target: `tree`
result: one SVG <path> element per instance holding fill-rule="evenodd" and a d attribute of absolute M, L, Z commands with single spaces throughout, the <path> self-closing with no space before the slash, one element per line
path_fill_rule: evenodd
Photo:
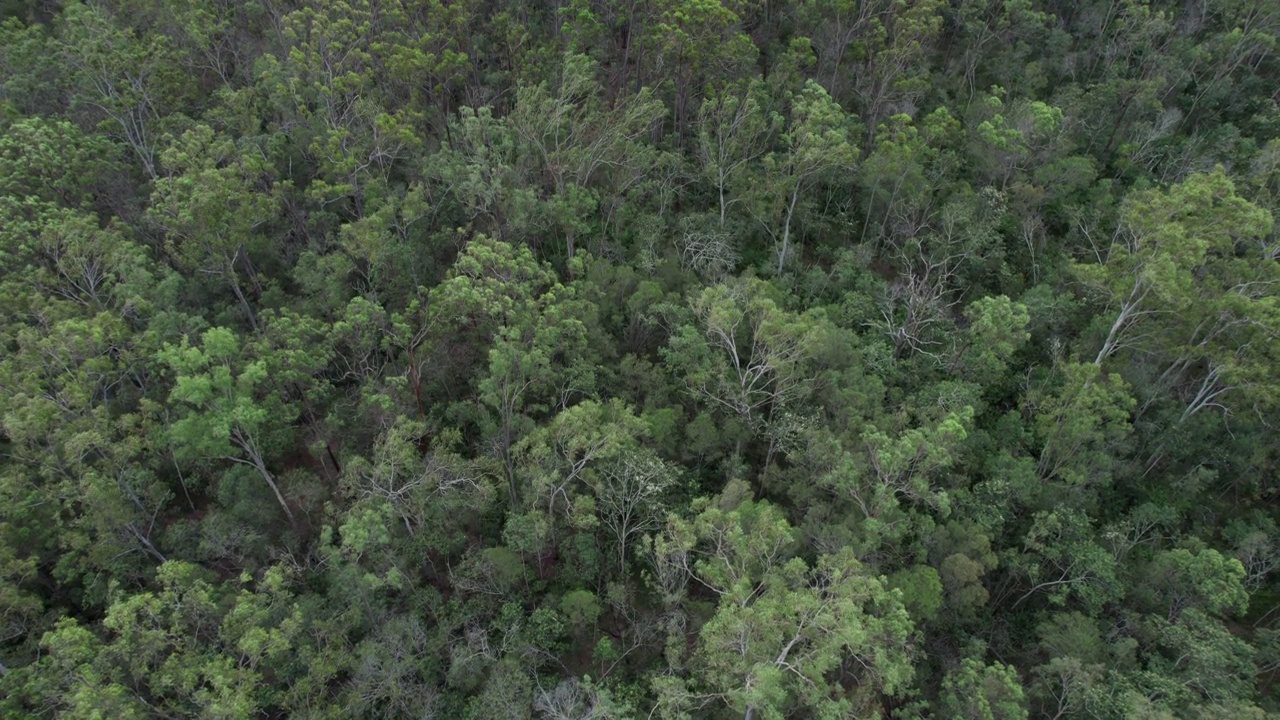
<path fill-rule="evenodd" d="M 1014 668 L 1000 663 L 988 665 L 974 658 L 966 658 L 957 670 L 948 673 L 945 679 L 942 700 L 942 711 L 948 717 L 970 720 L 1024 720 L 1029 717 L 1025 705 L 1025 695 Z"/>
<path fill-rule="evenodd" d="M 858 55 L 862 65 L 854 75 L 855 88 L 868 138 L 872 138 L 882 118 L 894 111 L 894 107 L 910 107 L 928 86 L 930 72 L 921 62 L 937 39 L 943 24 L 942 4 L 936 0 L 923 2 L 884 2 L 877 16 L 869 26 L 865 42 L 867 47 Z"/>
<path fill-rule="evenodd" d="M 721 230 L 725 228 L 729 207 L 743 199 L 729 196 L 733 191 L 742 192 L 752 164 L 766 152 L 777 121 L 774 116 L 765 114 L 759 98 L 762 90 L 760 83 L 753 82 L 723 88 L 719 93 L 702 104 L 698 115 L 697 150 L 701 167 L 715 189 L 718 202 L 719 226 Z"/>
<path fill-rule="evenodd" d="M 469 515 L 481 512 L 492 504 L 495 489 L 481 468 L 442 447 L 424 456 L 419 447 L 427 434 L 426 426 L 420 422 L 400 417 L 376 439 L 370 458 L 356 457 L 344 461 L 343 471 L 343 488 L 357 503 L 384 504 L 392 518 L 398 521 L 410 538 L 421 535 L 430 538 L 432 547 L 449 548 L 459 543 L 452 535 Z"/>
<path fill-rule="evenodd" d="M 1122 379 L 1104 373 L 1096 365 L 1068 364 L 1061 368 L 1061 385 L 1054 393 L 1028 393 L 1024 401 L 1035 413 L 1035 428 L 1042 443 L 1036 472 L 1043 480 L 1060 482 L 1068 486 L 1089 488 L 1107 484 L 1118 450 L 1131 431 L 1129 416 L 1136 403 Z"/>
<path fill-rule="evenodd" d="M 534 709 L 541 720 L 621 720 L 634 712 L 625 703 L 616 699 L 607 690 L 592 683 L 589 679 L 570 678 L 560 682 L 550 689 L 539 688 L 534 699 Z"/>
<path fill-rule="evenodd" d="M 1008 373 L 1008 365 L 1016 351 L 1031 338 L 1026 329 L 1031 320 L 1026 304 L 1011 301 L 1007 296 L 988 296 L 975 301 L 965 308 L 964 314 L 969 324 L 950 364 L 951 370 L 980 385 L 990 386 Z"/>
<path fill-rule="evenodd" d="M 468 326 L 487 347 L 488 373 L 475 379 L 478 399 L 498 414 L 498 426 L 493 437 L 497 456 L 503 461 L 513 506 L 520 506 L 521 487 L 516 476 L 512 450 L 531 423 L 527 413 L 536 409 L 567 405 L 571 398 L 589 393 L 593 379 L 586 349 L 585 309 L 572 288 L 556 282 L 549 267 L 536 261 L 527 247 L 519 248 L 481 236 L 472 240 L 455 264 L 447 280 L 434 288 L 429 299 L 435 317 Z"/>
<path fill-rule="evenodd" d="M 768 154 L 763 161 L 770 181 L 767 188 L 757 188 L 769 198 L 762 200 L 765 208 L 761 222 L 774 240 L 777 260 L 776 271 L 781 275 L 792 251 L 792 228 L 800 201 L 815 186 L 839 169 L 852 169 L 858 159 L 858 150 L 849 137 L 849 121 L 843 110 L 817 82 L 807 81 L 803 88 L 791 99 L 791 112 L 782 134 L 783 150 Z"/>
<path fill-rule="evenodd" d="M 171 426 L 169 434 L 180 457 L 188 459 L 210 458 L 226 460 L 253 468 L 267 485 L 290 522 L 296 524 L 294 514 L 280 488 L 276 476 L 267 466 L 270 438 L 291 420 L 288 413 L 297 412 L 297 408 L 282 402 L 278 395 L 263 392 L 268 379 L 267 364 L 263 358 L 249 361 L 241 355 L 242 342 L 231 330 L 213 327 L 202 335 L 199 347 L 192 346 L 186 337 L 179 346 L 167 346 L 160 356 L 176 374 L 170 400 L 185 411 Z"/>
<path fill-rule="evenodd" d="M 960 411 L 949 413 L 934 427 L 912 428 L 901 431 L 896 437 L 891 437 L 879 429 L 869 428 L 863 438 L 872 480 L 870 484 L 880 492 L 937 507 L 945 513 L 948 506 L 946 494 L 931 487 L 930 476 L 951 464 L 953 450 L 968 435 L 964 425 L 972 420 L 972 409 L 967 407 Z"/>
<path fill-rule="evenodd" d="M 1094 361 L 1097 366 L 1125 348 L 1159 353 L 1167 366 L 1158 381 L 1166 387 L 1188 386 L 1183 398 L 1183 420 L 1208 407 L 1223 407 L 1227 394 L 1247 388 L 1266 398 L 1272 392 L 1253 370 L 1253 363 L 1270 358 L 1275 349 L 1271 332 L 1255 332 L 1268 324 L 1274 308 L 1270 288 L 1277 278 L 1275 264 L 1264 260 L 1267 244 L 1259 241 L 1269 233 L 1273 222 L 1269 214 L 1236 194 L 1234 185 L 1220 169 L 1213 173 L 1195 175 L 1167 190 L 1137 192 L 1125 201 L 1120 225 L 1109 248 L 1094 248 L 1096 263 L 1074 265 L 1077 275 L 1100 292 L 1113 310 L 1106 316 L 1113 318 Z"/>
<path fill-rule="evenodd" d="M 83 131 L 69 121 L 38 117 L 17 118 L 6 127 L 0 138 L 0 166 L 3 170 L 3 178 L 0 182 L 0 193 L 13 200 L 23 199 L 28 203 L 35 199 L 70 209 L 86 209 L 93 192 L 102 186 L 114 164 L 111 144 L 102 137 Z"/>
<path fill-rule="evenodd" d="M 1171 622 L 1176 622 L 1184 611 L 1193 607 L 1214 615 L 1229 615 L 1243 613 L 1248 607 L 1248 595 L 1244 588 L 1245 572 L 1239 560 L 1225 556 L 1213 549 L 1203 548 L 1197 552 L 1184 548 L 1177 548 L 1156 554 L 1145 569 L 1145 580 L 1136 591 L 1152 605 L 1152 610 L 1164 615 Z"/>
<path fill-rule="evenodd" d="M 290 143 L 303 150 L 308 161 L 317 165 L 314 177 L 306 189 L 308 195 L 326 205 L 334 204 L 349 217 L 364 217 L 367 203 L 378 201 L 387 190 L 400 164 L 408 160 L 419 142 L 416 131 L 422 116 L 400 97 L 389 96 L 384 90 L 400 85 L 401 63 L 418 62 L 431 69 L 428 48 L 434 38 L 419 37 L 424 42 L 416 47 L 396 35 L 415 29 L 405 10 L 366 0 L 323 0 L 286 12 L 288 5 L 275 10 L 280 53 L 261 56 L 257 84 L 269 107 L 290 130 Z M 442 9 L 433 4 L 420 9 L 431 14 Z M 380 69 L 383 82 L 375 81 L 375 68 Z M 441 64 L 447 66 L 460 58 L 451 57 Z"/>
<path fill-rule="evenodd" d="M 2 334 L 5 351 L 0 361 L 0 409 L 6 458 L 0 473 L 0 485 L 7 501 L 0 523 L 19 548 L 4 565 L 13 572 L 15 621 L 24 632 L 8 636 L 12 642 L 27 634 L 33 650 L 40 626 L 21 590 L 43 574 L 72 589 L 67 601 L 78 606 L 100 608 L 106 601 L 108 578 L 140 578 L 166 557 L 159 535 L 172 487 L 153 470 L 158 449 L 156 419 L 147 406 L 150 387 L 140 366 L 154 349 L 154 342 L 140 331 L 169 297 L 161 272 L 118 223 L 104 224 L 85 210 L 58 207 L 54 201 L 80 206 L 81 183 L 95 174 L 93 155 L 73 142 L 63 147 L 39 146 L 23 160 L 10 153 L 15 146 L 0 142 L 0 161 L 31 194 L 18 204 L 7 193 L 0 201 L 0 255 L 9 269 L 0 281 L 0 302 L 8 319 Z M 48 129 L 38 126 L 20 128 L 5 140 L 40 139 Z M 27 161 L 54 160 L 57 152 L 66 165 L 22 170 Z"/>
<path fill-rule="evenodd" d="M 869 575 L 849 551 L 820 556 L 813 567 L 789 554 L 794 532 L 773 506 L 744 497 L 744 488 L 731 486 L 717 500 L 699 500 L 693 507 L 699 513 L 690 524 L 672 517 L 664 540 L 655 544 L 660 564 L 673 563 L 720 597 L 717 610 L 702 629 L 692 665 L 698 685 L 747 719 L 781 717 L 800 708 L 820 716 L 864 712 L 883 695 L 897 695 L 911 679 L 910 646 L 911 623 L 897 593 L 887 589 L 881 580 Z M 860 689 L 849 693 L 846 683 L 856 684 Z"/>
<path fill-rule="evenodd" d="M 971 98 L 979 84 L 979 69 L 985 69 L 997 77 L 1015 74 L 1009 71 L 1026 63 L 1023 59 L 1036 44 L 1046 42 L 1047 30 L 1053 19 L 1053 15 L 1039 10 L 1030 2 L 991 2 L 987 0 L 967 0 L 955 7 L 955 21 L 958 26 L 958 49 L 962 50 L 956 79 Z"/>
<path fill-rule="evenodd" d="M 517 449 L 521 464 L 521 475 L 527 477 L 531 492 L 522 493 L 532 505 L 535 501 L 547 518 L 563 517 L 570 525 L 580 527 L 597 523 L 611 536 L 617 547 L 619 575 L 626 574 L 628 548 L 640 537 L 659 528 L 665 515 L 664 497 L 676 479 L 676 470 L 641 443 L 650 436 L 648 426 L 618 399 L 604 404 L 589 399 L 561 411 L 549 424 L 526 437 Z"/>
<path fill-rule="evenodd" d="M 39 664 L 44 673 L 29 690 L 46 703 L 76 716 L 138 718 L 164 714 L 199 714 L 211 717 L 242 717 L 260 712 L 271 704 L 278 691 L 267 680 L 275 667 L 279 682 L 288 682 L 287 661 L 301 632 L 303 619 L 279 569 L 271 569 L 255 587 L 246 574 L 238 591 L 213 585 L 198 567 L 185 562 L 169 562 L 159 568 L 160 590 L 118 597 L 102 622 L 106 637 L 99 637 L 73 619 L 65 619 L 41 640 L 47 654 Z"/>
<path fill-rule="evenodd" d="M 971 161 L 984 170 L 984 180 L 1003 191 L 1011 188 L 1016 177 L 1028 174 L 1047 162 L 1060 135 L 1064 117 L 1061 109 L 1039 101 L 1016 100 L 1006 104 L 1002 98 L 1005 90 L 997 86 L 981 105 L 971 126 Z"/>
<path fill-rule="evenodd" d="M 183 95 L 189 92 L 188 79 L 178 74 L 181 64 L 164 36 L 156 34 L 139 37 L 119 25 L 103 5 L 72 3 L 64 13 L 65 23 L 59 34 L 60 58 L 70 72 L 76 92 L 72 99 L 77 110 L 87 110 L 87 120 L 110 123 L 111 134 L 133 151 L 147 177 L 153 180 L 158 177 L 157 159 L 162 119 L 182 106 Z"/>
<path fill-rule="evenodd" d="M 648 26 L 647 44 L 653 48 L 655 74 L 670 76 L 675 84 L 674 111 L 675 131 L 680 142 L 685 137 L 688 121 L 695 113 L 693 93 L 704 83 L 720 78 L 737 79 L 755 58 L 758 51 L 741 29 L 742 19 L 736 3 L 710 2 L 703 0 L 663 0 L 653 5 L 654 20 Z"/>
<path fill-rule="evenodd" d="M 230 139 L 218 136 L 209 126 L 200 126 L 186 132 L 159 156 L 164 173 L 156 179 L 149 214 L 166 232 L 168 250 L 182 267 L 202 270 L 224 278 L 233 292 L 251 326 L 257 331 L 258 321 L 241 281 L 239 266 L 256 282 L 254 267 L 248 253 L 263 226 L 274 216 L 276 203 L 258 184 L 264 176 L 265 168 L 261 160 L 240 150 Z"/>
<path fill-rule="evenodd" d="M 860 44 L 865 43 L 867 35 L 878 29 L 877 13 L 881 8 L 877 3 L 853 2 L 846 0 L 818 0 L 797 5 L 798 24 L 801 29 L 800 34 L 808 38 L 817 57 L 817 67 L 813 70 L 816 78 L 834 98 L 841 102 L 848 98 L 848 84 L 853 74 L 848 66 L 855 63 Z"/>
<path fill-rule="evenodd" d="M 548 192 L 552 215 L 564 234 L 567 260 L 576 257 L 578 234 L 590 228 L 585 222 L 597 211 L 602 189 L 618 194 L 643 177 L 654 156 L 638 140 L 664 113 L 661 104 L 646 90 L 609 108 L 599 96 L 594 76 L 597 67 L 587 56 L 576 54 L 566 54 L 554 90 L 545 83 L 521 89 L 508 123 L 524 142 L 531 161 L 551 183 Z"/>
<path fill-rule="evenodd" d="M 1065 507 L 1057 511 L 1037 513 L 1023 541 L 1026 557 L 1020 562 L 1033 585 L 1013 603 L 1016 607 L 1038 593 L 1045 593 L 1053 604 L 1063 605 L 1070 596 L 1092 612 L 1118 597 L 1122 591 L 1116 558 L 1097 542 L 1085 514 Z"/>
<path fill-rule="evenodd" d="M 505 242 L 516 242 L 535 228 L 538 193 L 526 185 L 518 152 L 519 146 L 516 130 L 507 118 L 495 116 L 492 107 L 475 108 L 463 107 L 450 123 L 447 143 L 434 157 L 428 171 L 430 176 L 442 183 L 461 206 L 463 219 L 466 224 Z"/>
<path fill-rule="evenodd" d="M 748 424 L 758 423 L 805 394 L 808 385 L 804 365 L 821 330 L 821 318 L 816 313 L 802 316 L 782 310 L 770 296 L 768 283 L 755 279 L 737 279 L 702 290 L 691 302 L 693 320 L 678 329 L 662 353 L 677 375 L 682 375 L 691 394 L 733 413 Z"/>
<path fill-rule="evenodd" d="M 860 241 L 887 241 L 898 248 L 929 226 L 938 209 L 939 197 L 945 189 L 940 181 L 955 170 L 956 154 L 949 146 L 955 144 L 960 133 L 960 124 L 944 106 L 917 120 L 905 114 L 891 116 L 877 128 L 875 144 L 867 148 L 867 155 L 858 168 L 858 182 L 867 200 Z M 874 217 L 879 234 L 873 238 L 866 237 Z"/>
<path fill-rule="evenodd" d="M 628 547 L 635 540 L 659 528 L 664 508 L 662 498 L 675 482 L 677 470 L 650 453 L 638 452 L 624 456 L 603 469 L 595 488 L 595 503 L 604 526 L 610 531 L 618 545 L 619 573 L 625 573 Z"/>

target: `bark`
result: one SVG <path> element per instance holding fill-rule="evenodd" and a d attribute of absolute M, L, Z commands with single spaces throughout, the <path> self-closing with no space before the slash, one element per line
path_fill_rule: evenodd
<path fill-rule="evenodd" d="M 777 271 L 780 276 L 783 272 L 785 260 L 789 251 L 789 244 L 790 230 L 794 213 L 798 200 L 801 183 L 797 183 L 796 187 L 793 192 L 785 215 L 782 244 L 779 254 Z"/>
<path fill-rule="evenodd" d="M 237 430 L 232 433 L 232 441 L 249 456 L 249 460 L 238 458 L 230 458 L 234 461 L 249 465 L 257 470 L 272 491 L 281 507 L 292 525 L 296 526 L 296 519 L 288 505 L 273 475 L 266 466 L 261 453 L 252 439 L 245 436 Z"/>
<path fill-rule="evenodd" d="M 1151 289 L 1138 280 L 1110 329 L 1108 336 L 1095 359 L 1094 364 L 1099 365 L 1119 348 L 1120 334 L 1138 313 L 1138 309 Z"/>
<path fill-rule="evenodd" d="M 259 327 L 256 316 L 241 287 L 234 264 L 234 257 L 232 262 L 228 264 L 226 271 L 226 275 L 230 285 L 236 297 L 246 314 L 252 328 L 255 333 L 259 332 Z"/>

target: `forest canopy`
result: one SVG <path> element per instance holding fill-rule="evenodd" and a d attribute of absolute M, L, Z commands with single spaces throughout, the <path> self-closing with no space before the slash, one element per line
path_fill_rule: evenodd
<path fill-rule="evenodd" d="M 920 720 L 1280 718 L 1280 235 L 1280 2 L 1241 0 L 0 0 L 0 715 L 6 718 L 422 718 L 574 720 L 852 718 Z"/>

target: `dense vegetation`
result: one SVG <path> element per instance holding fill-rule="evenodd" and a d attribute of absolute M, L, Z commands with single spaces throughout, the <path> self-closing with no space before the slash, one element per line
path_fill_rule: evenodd
<path fill-rule="evenodd" d="M 6 0 L 0 45 L 0 714 L 7 718 L 961 718 L 1267 718 L 1280 711 L 1280 515 L 1280 242 L 1272 216 L 1280 209 L 1280 4 L 1272 0 L 111 0 Z"/>

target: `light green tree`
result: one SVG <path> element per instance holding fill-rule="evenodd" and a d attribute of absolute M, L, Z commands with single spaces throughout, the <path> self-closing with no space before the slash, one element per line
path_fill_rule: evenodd
<path fill-rule="evenodd" d="M 57 51 L 74 87 L 73 107 L 85 114 L 90 125 L 100 123 L 104 130 L 133 151 L 147 177 L 153 180 L 159 176 L 157 159 L 162 133 L 162 121 L 181 107 L 191 91 L 190 78 L 181 74 L 182 62 L 166 36 L 157 33 L 139 36 L 123 25 L 106 5 L 91 3 L 70 3 L 64 13 L 64 24 L 58 38 Z"/>
<path fill-rule="evenodd" d="M 782 134 L 782 150 L 769 153 L 764 159 L 767 182 L 757 189 L 760 194 L 758 215 L 766 232 L 775 240 L 776 270 L 781 275 L 792 253 L 792 234 L 798 207 L 811 189 L 840 170 L 853 171 L 858 159 L 858 149 L 850 134 L 850 120 L 843 110 L 817 82 L 807 81 L 803 88 L 791 99 L 791 111 Z"/>
<path fill-rule="evenodd" d="M 765 112 L 761 102 L 763 88 L 760 83 L 754 82 L 728 86 L 703 102 L 698 114 L 697 151 L 703 173 L 715 188 L 718 204 L 719 226 L 722 231 L 727 221 L 729 208 L 743 199 L 741 195 L 746 191 L 752 164 L 767 152 L 772 134 L 776 128 L 778 118 Z"/>
<path fill-rule="evenodd" d="M 238 148 L 231 139 L 219 135 L 210 127 L 201 125 L 184 133 L 159 155 L 161 174 L 155 181 L 149 216 L 165 230 L 167 249 L 182 268 L 207 272 L 223 278 L 229 285 L 252 327 L 258 329 L 257 315 L 246 294 L 238 266 L 252 279 L 256 273 L 248 253 L 261 239 L 263 226 L 275 215 L 277 200 L 259 184 L 265 179 L 266 168 L 262 158 Z"/>
<path fill-rule="evenodd" d="M 576 256 L 578 237 L 590 228 L 589 222 L 596 213 L 602 197 L 612 197 L 643 178 L 656 156 L 639 140 L 664 113 L 663 105 L 646 89 L 609 107 L 599 95 L 595 64 L 586 55 L 566 54 L 553 87 L 545 83 L 519 89 L 515 107 L 506 121 L 522 141 L 530 162 L 541 176 L 550 178 L 550 210 L 565 239 L 566 259 Z"/>
<path fill-rule="evenodd" d="M 973 658 L 967 658 L 961 662 L 960 667 L 948 673 L 943 682 L 941 710 L 946 717 L 961 720 L 1024 720 L 1029 717 L 1025 703 L 1025 694 L 1015 669 L 1002 663 L 988 664 Z"/>
<path fill-rule="evenodd" d="M 549 266 L 536 261 L 529 249 L 480 236 L 470 241 L 445 280 L 430 292 L 431 315 L 444 319 L 434 332 L 439 332 L 456 323 L 473 318 L 479 326 L 470 330 L 486 349 L 488 371 L 475 380 L 478 399 L 498 416 L 494 437 L 497 455 L 503 463 L 513 504 L 518 507 L 522 489 L 515 472 L 515 461 L 512 451 L 519 439 L 532 429 L 531 412 L 567 406 L 570 400 L 591 394 L 594 378 L 586 343 L 586 308 L 573 287 L 557 282 Z"/>
<path fill-rule="evenodd" d="M 1123 379 L 1104 372 L 1095 365 L 1071 363 L 1060 368 L 1062 385 L 1048 392 L 1028 392 L 1023 401 L 1035 414 L 1034 427 L 1041 442 L 1037 472 L 1042 479 L 1081 488 L 1096 488 L 1109 482 L 1117 451 L 1131 432 L 1130 415 L 1136 403 Z"/>
<path fill-rule="evenodd" d="M 670 368 L 683 378 L 690 394 L 731 413 L 749 425 L 763 422 L 773 413 L 804 396 L 810 385 L 805 369 L 823 325 L 821 316 L 815 313 L 801 315 L 783 310 L 771 295 L 769 283 L 745 277 L 706 288 L 691 300 L 692 321 L 678 329 L 662 352 Z"/>
<path fill-rule="evenodd" d="M 738 79 L 754 60 L 758 51 L 749 38 L 742 30 L 742 11 L 755 2 L 714 2 L 707 0 L 662 0 L 651 5 L 653 17 L 647 28 L 645 43 L 652 49 L 653 69 L 657 77 L 671 78 L 674 82 L 674 120 L 677 135 L 683 139 L 690 119 L 694 116 L 700 83 L 713 82 L 721 78 Z"/>
<path fill-rule="evenodd" d="M 256 714 L 272 703 L 277 691 L 266 678 L 284 670 L 304 624 L 282 571 L 274 567 L 256 584 L 245 574 L 238 591 L 210 584 L 207 573 L 191 563 L 172 561 L 160 566 L 158 590 L 121 596 L 108 609 L 102 624 L 105 637 L 100 637 L 75 620 L 66 617 L 41 642 L 47 654 L 39 663 L 45 674 L 34 690 L 47 702 L 69 714 L 87 718 L 144 718 L 160 713 L 215 718 L 237 718 Z"/>
<path fill-rule="evenodd" d="M 820 556 L 812 566 L 793 556 L 795 532 L 773 505 L 745 497 L 745 487 L 732 485 L 719 498 L 696 501 L 693 521 L 671 519 L 665 535 L 653 544 L 659 566 L 689 573 L 689 577 L 720 597 L 716 612 L 702 629 L 691 664 L 694 693 L 706 692 L 746 718 L 780 718 L 801 709 L 822 718 L 867 712 L 884 694 L 896 695 L 911 681 L 911 623 L 898 593 L 887 589 L 881 580 L 869 574 L 848 550 Z M 689 690 L 670 684 L 659 684 L 671 703 Z M 859 688 L 851 693 L 841 676 Z"/>
<path fill-rule="evenodd" d="M 1260 367 L 1269 366 L 1277 351 L 1275 336 L 1265 328 L 1274 327 L 1277 311 L 1273 287 L 1280 277 L 1274 262 L 1267 261 L 1267 244 L 1261 241 L 1271 232 L 1273 221 L 1269 213 L 1237 195 L 1233 182 L 1220 169 L 1208 174 L 1197 174 L 1170 188 L 1136 192 L 1124 201 L 1120 226 L 1109 247 L 1095 247 L 1093 261 L 1074 264 L 1075 272 L 1107 303 L 1110 323 L 1094 362 L 1099 365 L 1124 349 L 1157 354 L 1166 365 L 1158 381 L 1163 387 L 1180 389 L 1184 420 L 1208 407 L 1229 408 L 1230 395 L 1269 402 L 1276 391 Z"/>
<path fill-rule="evenodd" d="M 282 492 L 275 474 L 268 467 L 269 439 L 275 430 L 287 425 L 298 406 L 284 403 L 270 391 L 266 360 L 245 358 L 241 339 L 226 328 L 212 328 L 202 335 L 198 348 L 184 338 L 179 346 L 167 346 L 159 355 L 177 376 L 169 398 L 182 412 L 170 427 L 170 436 L 180 459 L 221 459 L 248 466 L 258 473 L 271 490 L 276 500 L 291 523 L 295 521 L 294 514 Z"/>

